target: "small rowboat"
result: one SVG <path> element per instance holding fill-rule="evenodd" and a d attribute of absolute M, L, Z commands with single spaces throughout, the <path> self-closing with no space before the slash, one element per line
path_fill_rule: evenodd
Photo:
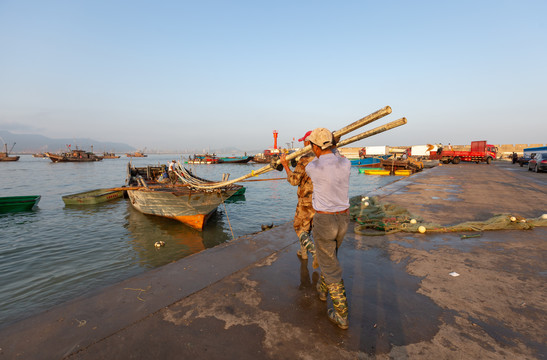
<path fill-rule="evenodd" d="M 97 204 L 117 199 L 123 197 L 123 190 L 98 189 L 94 190 L 75 194 L 62 196 L 62 199 L 65 205 L 90 205 Z"/>
<path fill-rule="evenodd" d="M 41 196 L 37 195 L 31 196 L 20 196 L 4 197 L 0 197 L 0 213 L 5 213 L 23 211 L 29 211 L 33 209 L 35 205 L 39 202 Z"/>
<path fill-rule="evenodd" d="M 394 173 L 397 176 L 408 176 L 412 174 L 412 170 L 406 170 L 403 169 L 399 170 L 395 170 Z"/>
<path fill-rule="evenodd" d="M 368 175 L 389 175 L 391 174 L 390 170 L 365 170 L 365 174 Z"/>

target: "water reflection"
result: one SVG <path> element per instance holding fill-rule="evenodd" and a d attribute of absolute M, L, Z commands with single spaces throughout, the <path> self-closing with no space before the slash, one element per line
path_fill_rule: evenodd
<path fill-rule="evenodd" d="M 143 214 L 134 208 L 127 201 L 127 213 L 124 226 L 129 232 L 129 242 L 140 265 L 147 268 L 154 268 L 218 245 L 229 240 L 231 236 L 224 232 L 222 217 L 218 210 L 211 217 L 205 230 L 201 232 L 191 228 L 177 221 L 157 216 Z M 153 245 L 158 241 L 165 241 L 165 246 L 158 249 Z"/>

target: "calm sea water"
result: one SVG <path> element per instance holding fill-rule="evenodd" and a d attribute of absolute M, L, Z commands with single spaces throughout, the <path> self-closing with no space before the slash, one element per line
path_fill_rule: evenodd
<path fill-rule="evenodd" d="M 207 224 L 203 232 L 196 231 L 176 221 L 142 214 L 134 209 L 125 198 L 102 204 L 87 206 L 65 206 L 60 196 L 91 190 L 124 185 L 129 159 L 125 157 L 90 163 L 53 163 L 49 160 L 25 155 L 17 162 L 0 162 L 0 196 L 42 195 L 41 199 L 35 211 L 0 215 L 0 327 L 37 313 L 82 294 L 115 283 L 146 271 L 238 237 L 260 231 L 262 224 L 282 224 L 292 220 L 296 204 L 296 189 L 284 180 L 241 183 L 246 187 L 245 195 L 220 206 Z M 186 165 L 199 177 L 219 181 L 224 173 L 229 173 L 231 179 L 247 174 L 264 166 L 263 164 L 220 164 L 216 165 Z M 394 181 L 399 177 L 366 176 L 354 168 L 350 180 L 350 196 L 361 195 Z M 133 158 L 132 163 L 138 166 L 165 164 L 174 159 L 187 159 L 188 156 L 162 155 L 151 155 L 146 158 Z M 283 178 L 284 172 L 272 171 L 255 179 Z M 167 243 L 165 247 L 156 250 L 154 243 L 161 240 Z"/>

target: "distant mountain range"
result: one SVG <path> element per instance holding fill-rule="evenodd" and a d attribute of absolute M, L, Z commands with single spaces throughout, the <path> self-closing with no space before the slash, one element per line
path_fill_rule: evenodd
<path fill-rule="evenodd" d="M 122 143 L 104 142 L 86 138 L 67 138 L 53 139 L 41 135 L 29 134 L 16 134 L 4 130 L 0 130 L 0 151 L 4 151 L 4 141 L 8 146 L 8 152 L 12 147 L 14 143 L 16 143 L 11 153 L 16 154 L 32 154 L 42 152 L 52 152 L 65 151 L 69 143 L 73 149 L 77 146 L 78 148 L 90 151 L 92 145 L 94 153 L 101 153 L 104 151 L 118 153 L 116 154 L 131 152 L 143 149 L 137 149 L 127 144 Z M 198 153 L 209 152 L 218 154 L 237 155 L 241 155 L 245 152 L 235 147 L 226 147 L 224 148 L 202 150 L 194 149 L 184 149 L 182 153 Z M 160 150 L 148 149 L 145 153 L 167 153 L 174 154 L 181 153 L 181 150 Z M 261 151 L 257 150 L 255 151 L 247 151 L 247 155 L 253 155 Z"/>
<path fill-rule="evenodd" d="M 97 141 L 92 139 L 84 138 L 56 139 L 49 138 L 41 135 L 27 134 L 15 134 L 8 131 L 0 130 L 0 137 L 8 146 L 8 152 L 15 142 L 12 153 L 17 154 L 31 154 L 41 152 L 51 152 L 64 151 L 69 143 L 74 149 L 76 147 L 89 151 L 93 145 L 93 151 L 97 153 L 102 153 L 103 151 L 120 153 L 137 151 L 138 150 L 129 145 L 121 143 L 105 142 Z M 4 143 L 1 143 L 0 151 L 4 151 Z"/>

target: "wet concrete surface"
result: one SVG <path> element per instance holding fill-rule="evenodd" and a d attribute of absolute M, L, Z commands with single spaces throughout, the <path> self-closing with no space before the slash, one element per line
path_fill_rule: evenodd
<path fill-rule="evenodd" d="M 311 260 L 299 260 L 297 239 L 290 223 L 203 252 L 79 299 L 0 330 L 0 359 L 146 359 L 154 358 L 241 359 L 408 359 L 543 359 L 547 353 L 545 342 L 547 315 L 545 279 L 547 272 L 547 227 L 524 231 L 485 231 L 481 237 L 462 239 L 459 233 L 421 234 L 398 233 L 385 236 L 365 236 L 349 231 L 340 252 L 349 304 L 350 327 L 345 332 L 330 323 L 326 315 L 327 303 L 320 301 L 314 290 L 320 271 L 311 267 Z M 406 207 L 428 221 L 451 224 L 469 220 L 484 220 L 499 212 L 512 212 L 529 218 L 547 213 L 547 174 L 528 174 L 501 163 L 496 165 L 476 164 L 449 165 L 427 170 L 378 190 L 373 194 Z"/>

